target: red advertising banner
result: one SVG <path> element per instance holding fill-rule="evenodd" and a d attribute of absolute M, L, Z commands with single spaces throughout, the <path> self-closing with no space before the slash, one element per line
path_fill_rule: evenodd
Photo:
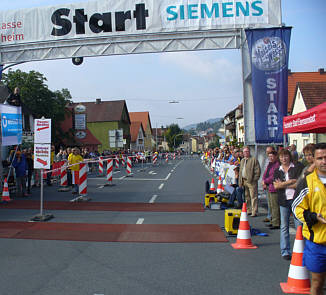
<path fill-rule="evenodd" d="M 291 116 L 287 116 L 283 118 L 283 134 L 292 133 L 326 133 L 326 102 L 325 102 L 304 112 L 299 113 Z"/>

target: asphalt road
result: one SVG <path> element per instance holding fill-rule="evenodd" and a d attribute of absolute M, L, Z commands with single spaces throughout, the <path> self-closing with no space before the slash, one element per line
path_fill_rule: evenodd
<path fill-rule="evenodd" d="M 229 294 L 283 294 L 278 283 L 286 282 L 290 263 L 281 258 L 279 247 L 279 231 L 268 230 L 262 221 L 266 215 L 266 211 L 261 200 L 259 218 L 249 218 L 250 225 L 267 233 L 268 237 L 252 236 L 252 242 L 259 247 L 254 250 L 234 250 L 230 244 L 236 242 L 236 236 L 228 237 L 229 243 L 123 243 L 83 242 L 15 239 L 0 239 L 0 295 L 93 295 L 98 294 L 132 295 Z M 146 165 L 132 168 L 133 177 L 127 177 L 124 170 L 114 172 L 113 187 L 102 186 L 106 183 L 105 178 L 90 174 L 88 180 L 88 195 L 92 198 L 92 202 L 138 202 L 143 203 L 186 202 L 204 202 L 204 183 L 212 177 L 198 158 L 185 158 L 167 163 L 163 162 L 157 167 Z M 224 227 L 224 210 L 206 210 L 202 212 L 152 212 L 70 211 L 58 210 L 49 212 L 56 217 L 48 222 L 123 224 L 217 224 Z M 0 221 L 27 221 L 39 212 L 38 210 L 14 209 L 5 209 L 5 205 L 1 205 Z M 57 193 L 58 186 L 44 187 L 44 201 L 69 201 L 72 197 L 71 192 Z M 39 189 L 34 188 L 31 199 L 39 200 Z"/>

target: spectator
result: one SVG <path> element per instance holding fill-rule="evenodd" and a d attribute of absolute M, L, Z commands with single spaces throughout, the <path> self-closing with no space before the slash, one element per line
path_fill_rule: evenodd
<path fill-rule="evenodd" d="M 268 154 L 269 163 L 264 173 L 263 178 L 263 185 L 266 190 L 267 190 L 268 196 L 268 205 L 270 209 L 271 212 L 270 225 L 269 225 L 271 229 L 279 229 L 280 227 L 280 211 L 278 203 L 278 198 L 276 190 L 274 186 L 273 187 L 274 171 L 279 168 L 279 164 L 278 160 L 277 153 L 275 150 L 271 150 Z"/>
<path fill-rule="evenodd" d="M 69 155 L 68 159 L 69 165 L 74 165 L 70 167 L 70 168 L 73 174 L 75 171 L 79 171 L 79 163 L 83 161 L 83 159 L 81 155 L 80 156 L 80 152 L 79 148 L 76 147 L 72 149 L 72 154 Z M 73 185 L 73 189 L 72 193 L 74 194 L 78 194 L 79 184 L 79 179 L 74 179 Z"/>
<path fill-rule="evenodd" d="M 23 151 L 25 155 L 27 166 L 27 194 L 31 194 L 31 181 L 34 170 L 34 165 L 32 155 L 32 150 L 31 147 L 28 151 L 26 150 Z"/>
<path fill-rule="evenodd" d="M 315 168 L 314 159 L 315 144 L 309 144 L 305 146 L 303 150 L 304 156 L 306 162 L 306 166 L 303 168 L 302 172 L 298 181 L 299 181 L 309 174 L 313 172 Z"/>
<path fill-rule="evenodd" d="M 315 170 L 303 178 L 299 183 L 295 194 L 296 198 L 292 205 L 292 209 L 295 215 L 303 224 L 303 235 L 305 239 L 305 244 L 303 256 L 303 263 L 311 273 L 311 287 L 310 294 L 323 294 L 323 290 L 326 274 L 326 210 L 325 201 L 326 169 L 326 143 L 320 143 L 315 145 L 314 158 Z"/>
<path fill-rule="evenodd" d="M 245 193 L 245 200 L 247 205 L 248 215 L 251 215 L 252 217 L 256 217 L 258 213 L 258 180 L 260 176 L 261 172 L 260 165 L 257 159 L 251 156 L 249 147 L 243 147 L 243 152 L 244 158 L 240 161 L 239 182 L 239 186 L 243 188 Z"/>
<path fill-rule="evenodd" d="M 53 144 L 51 147 L 50 163 L 50 170 L 52 170 L 54 161 L 55 153 L 55 148 Z M 48 172 L 50 173 L 47 173 L 46 181 L 48 186 L 52 186 L 51 180 L 52 174 L 52 172 Z"/>
<path fill-rule="evenodd" d="M 7 99 L 7 103 L 10 105 L 18 107 L 22 105 L 20 95 L 20 89 L 17 87 L 15 87 L 14 90 L 14 92 L 10 94 L 8 98 Z"/>
<path fill-rule="evenodd" d="M 290 148 L 289 149 L 291 153 L 292 158 L 292 162 L 294 163 L 298 162 L 298 153 L 296 149 L 296 145 L 295 144 L 291 144 Z"/>
<path fill-rule="evenodd" d="M 228 202 L 228 207 L 233 207 L 234 205 L 235 199 L 237 200 L 237 204 L 236 208 L 239 209 L 241 209 L 243 204 L 243 188 L 242 188 L 238 186 L 239 176 L 239 167 L 235 167 L 237 168 L 234 168 L 235 176 L 235 182 L 232 186 L 234 187 L 234 190 L 231 195 Z"/>
<path fill-rule="evenodd" d="M 293 200 L 296 186 L 296 182 L 299 177 L 301 172 L 301 168 L 294 165 L 290 151 L 286 149 L 282 149 L 279 153 L 279 157 L 280 165 L 279 169 L 276 169 L 274 173 L 274 179 L 273 184 L 277 192 L 278 198 L 278 202 L 280 206 L 280 217 L 281 221 L 280 242 L 281 256 L 286 260 L 291 260 L 291 254 L 289 232 L 289 223 L 291 212 L 291 207 Z M 300 223 L 296 218 L 294 221 L 296 227 L 300 225 Z"/>
<path fill-rule="evenodd" d="M 17 194 L 22 197 L 29 197 L 26 193 L 26 175 L 27 165 L 25 157 L 25 155 L 19 151 L 17 151 L 14 159 L 12 163 L 12 165 L 15 169 L 16 178 Z"/>
<path fill-rule="evenodd" d="M 262 185 L 264 190 L 266 190 L 267 196 L 267 206 L 268 204 L 267 217 L 262 221 L 266 222 L 270 222 L 271 220 L 271 204 L 269 199 L 269 195 L 268 184 L 267 186 L 264 182 L 264 180 L 262 180 Z M 269 160 L 269 156 L 268 156 L 270 152 L 274 151 L 274 147 L 272 146 L 267 146 L 266 149 L 266 157 L 264 165 L 264 173 L 265 173 L 268 166 L 270 162 Z M 273 179 L 273 174 L 271 174 L 271 182 Z M 277 160 L 277 157 L 276 158 Z"/>

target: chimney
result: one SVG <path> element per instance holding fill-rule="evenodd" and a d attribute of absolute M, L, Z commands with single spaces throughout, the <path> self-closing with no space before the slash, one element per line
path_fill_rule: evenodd
<path fill-rule="evenodd" d="M 325 73 L 324 68 L 319 68 L 318 71 L 320 74 L 324 74 Z"/>
<path fill-rule="evenodd" d="M 102 103 L 101 102 L 101 98 L 97 98 L 95 103 L 98 104 Z"/>

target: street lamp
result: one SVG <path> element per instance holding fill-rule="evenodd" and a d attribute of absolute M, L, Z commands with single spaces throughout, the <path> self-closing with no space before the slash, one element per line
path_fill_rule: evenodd
<path fill-rule="evenodd" d="M 181 133 L 174 136 L 174 145 L 173 146 L 175 150 L 175 141 L 178 136 L 183 135 L 183 133 Z"/>
<path fill-rule="evenodd" d="M 171 104 L 179 103 L 180 102 L 176 100 L 172 100 L 168 102 Z"/>

